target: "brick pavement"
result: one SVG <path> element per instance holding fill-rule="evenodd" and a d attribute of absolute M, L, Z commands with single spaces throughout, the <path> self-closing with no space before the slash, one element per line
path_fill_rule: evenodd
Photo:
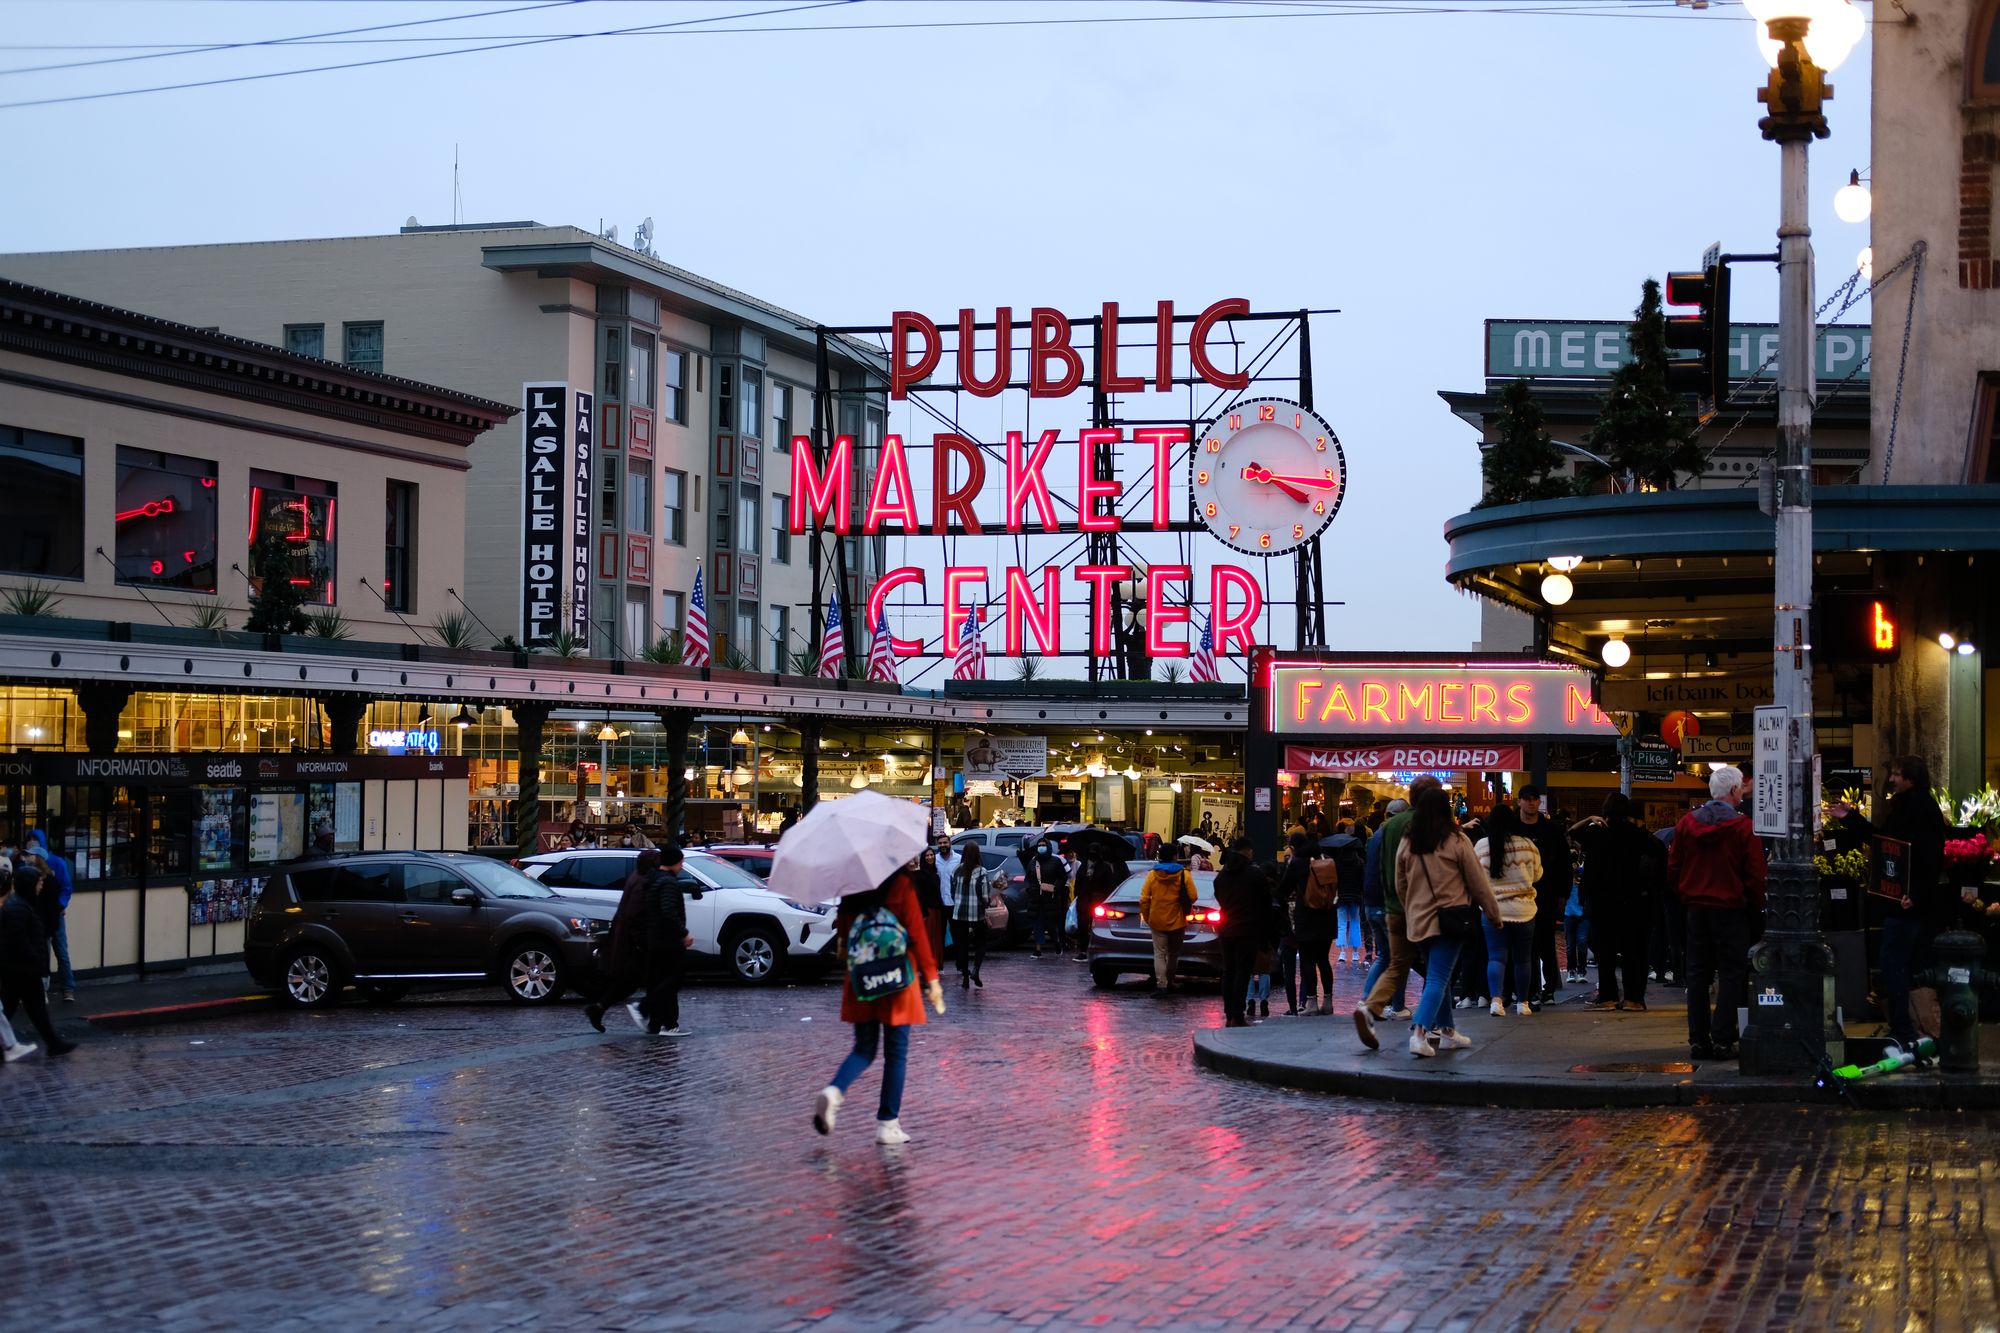
<path fill-rule="evenodd" d="M 589 1032 L 574 1004 L 528 1012 L 468 992 L 390 1008 L 251 1015 L 93 1039 L 66 1063 L 27 1061 L 0 1071 L 0 1180 L 7 1184 L 15 1281 L 0 1297 L 6 1327 L 162 1329 L 333 1327 L 660 1329 L 1259 1328 L 1945 1328 L 1992 1324 L 1996 1314 L 1996 1121 L 1984 1116 L 1761 1107 L 1565 1112 L 1395 1106 L 1284 1092 L 1196 1070 L 1189 1057 L 1191 1027 L 1218 1021 L 1216 1000 L 1092 992 L 1080 965 L 1014 956 L 992 961 L 984 993 L 949 992 L 953 1012 L 917 1033 L 905 1119 L 917 1142 L 885 1151 L 868 1137 L 876 1076 L 864 1075 L 831 1141 L 807 1128 L 810 1099 L 847 1045 L 831 985 L 754 992 L 703 984 L 684 1005 L 694 1036 L 677 1042 Z M 1360 969 L 1342 968 L 1336 994 L 1350 1006 Z"/>

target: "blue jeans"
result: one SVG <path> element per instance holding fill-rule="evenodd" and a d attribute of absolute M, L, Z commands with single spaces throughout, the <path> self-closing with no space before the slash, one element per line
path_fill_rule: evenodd
<path fill-rule="evenodd" d="M 1589 924 L 1587 917 L 1580 915 L 1570 916 L 1564 916 L 1565 941 L 1565 967 L 1568 972 L 1581 975 L 1587 971 Z"/>
<path fill-rule="evenodd" d="M 1061 951 L 1063 937 L 1062 920 L 1063 905 L 1059 894 L 1047 892 L 1036 892 L 1034 897 L 1031 927 L 1031 937 L 1033 948 L 1039 950 L 1043 948 L 1043 941 L 1046 934 L 1050 948 Z"/>
<path fill-rule="evenodd" d="M 832 1086 L 844 1093 L 875 1058 L 879 1040 L 886 1031 L 886 1048 L 881 1095 L 878 1107 L 878 1120 L 898 1119 L 905 1080 L 909 1029 L 904 1025 L 884 1024 L 870 1021 L 855 1024 L 853 1049 L 844 1060 L 831 1081 Z"/>
<path fill-rule="evenodd" d="M 1482 917 L 1487 953 L 1487 986 L 1489 998 L 1500 999 L 1506 997 L 1505 979 L 1510 966 L 1512 975 L 1512 993 L 1515 1001 L 1526 1001 L 1535 995 L 1531 987 L 1532 956 L 1535 924 L 1533 920 L 1522 922 L 1507 922 L 1498 928 Z"/>
<path fill-rule="evenodd" d="M 1374 942 L 1375 960 L 1364 982 L 1363 991 L 1364 997 L 1372 992 L 1383 973 L 1388 969 L 1390 959 L 1389 940 L 1386 922 L 1386 908 L 1368 906 L 1365 910 L 1367 928 Z M 1407 1006 L 1407 976 L 1404 987 L 1394 998 L 1393 1008 L 1400 1009 Z"/>
<path fill-rule="evenodd" d="M 1335 947 L 1359 949 L 1362 945 L 1362 920 L 1363 910 L 1361 904 L 1339 904 L 1337 908 L 1337 932 Z"/>
<path fill-rule="evenodd" d="M 1426 959 L 1425 984 L 1413 1017 L 1414 1026 L 1421 1030 L 1456 1026 L 1448 1021 L 1440 1021 L 1443 1015 L 1449 1012 L 1452 978 L 1463 944 L 1460 940 L 1436 936 L 1414 944 Z"/>
<path fill-rule="evenodd" d="M 52 939 L 52 944 L 56 962 L 56 971 L 61 990 L 66 993 L 73 993 L 76 987 L 76 978 L 71 966 L 67 942 L 65 909 L 59 917 Z"/>

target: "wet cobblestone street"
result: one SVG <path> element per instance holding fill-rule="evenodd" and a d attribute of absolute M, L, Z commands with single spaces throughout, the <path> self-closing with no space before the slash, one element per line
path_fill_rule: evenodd
<path fill-rule="evenodd" d="M 952 1012 L 915 1033 L 902 1149 L 872 1143 L 876 1074 L 864 1074 L 832 1139 L 810 1132 L 810 1101 L 848 1045 L 831 983 L 753 991 L 701 983 L 685 995 L 686 1040 L 648 1040 L 614 1014 L 609 1036 L 590 1032 L 575 1003 L 525 1011 L 468 991 L 380 1009 L 351 1003 L 326 1014 L 263 1013 L 90 1040 L 65 1064 L 32 1059 L 0 1072 L 0 1179 L 7 1180 L 17 1280 L 0 1301 L 9 1328 L 438 1327 L 941 1329 L 992 1326 L 1311 1328 L 1946 1328 L 1995 1326 L 1999 1134 L 1991 1117 L 1768 1107 L 1582 1113 L 1396 1106 L 1275 1091 L 1196 1070 L 1189 1029 L 1220 1019 L 1213 991 L 1172 999 L 1092 990 L 1081 965 L 1012 955 L 990 963 L 983 993 L 947 987 Z M 1336 1017 L 1300 1019 L 1343 1041 L 1359 968 L 1340 968 Z"/>

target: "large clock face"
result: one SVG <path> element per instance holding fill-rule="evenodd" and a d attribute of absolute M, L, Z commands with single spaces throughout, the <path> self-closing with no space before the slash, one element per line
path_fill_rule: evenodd
<path fill-rule="evenodd" d="M 1291 551 L 1320 534 L 1337 511 L 1345 492 L 1344 456 L 1333 430 L 1312 411 L 1284 398 L 1260 398 L 1240 403 L 1212 421 L 1198 434 L 1190 465 L 1190 491 L 1194 513 L 1225 545 L 1252 555 L 1275 555 Z"/>

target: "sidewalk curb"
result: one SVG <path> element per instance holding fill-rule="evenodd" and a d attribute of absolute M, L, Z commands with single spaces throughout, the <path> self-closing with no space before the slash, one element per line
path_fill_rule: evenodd
<path fill-rule="evenodd" d="M 1195 1065 L 1219 1074 L 1288 1089 L 1399 1103 L 1551 1110 L 1687 1107 L 1763 1104 L 1836 1107 L 1844 1100 L 1834 1092 L 1815 1089 L 1808 1078 L 1697 1082 L 1684 1075 L 1660 1075 L 1657 1082 L 1606 1082 L 1540 1077 L 1455 1076 L 1444 1061 L 1419 1071 L 1397 1072 L 1391 1052 L 1382 1052 L 1383 1068 L 1361 1071 L 1267 1059 L 1221 1048 L 1215 1041 L 1221 1030 L 1197 1031 L 1192 1044 Z M 1941 1109 L 1987 1109 L 2000 1107 L 2000 1080 L 1987 1076 L 1920 1075 L 1856 1084 L 1849 1089 L 1848 1104 L 1866 1110 Z"/>
<path fill-rule="evenodd" d="M 86 1015 L 84 1020 L 94 1027 L 110 1030 L 127 1030 L 228 1016 L 271 1006 L 276 997 L 268 992 L 164 1005 L 137 1009 Z"/>

